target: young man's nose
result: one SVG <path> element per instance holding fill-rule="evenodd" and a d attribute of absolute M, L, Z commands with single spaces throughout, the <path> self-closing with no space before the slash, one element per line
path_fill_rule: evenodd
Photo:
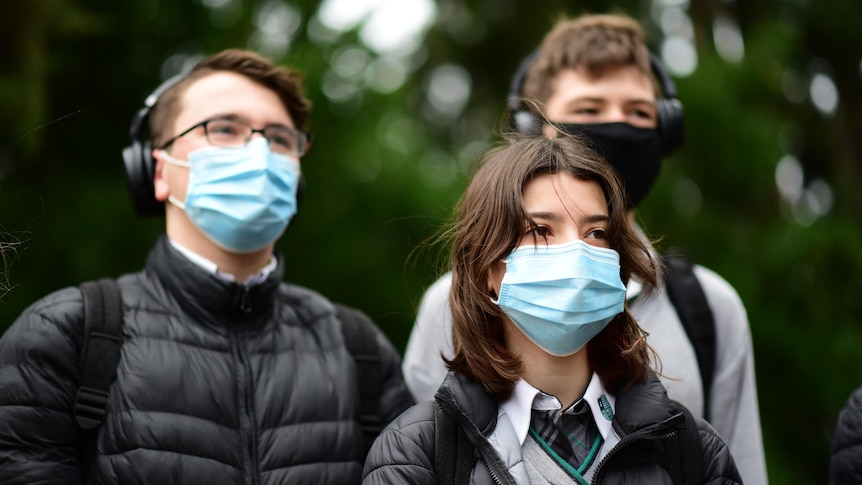
<path fill-rule="evenodd" d="M 626 114 L 622 107 L 609 106 L 605 113 L 605 122 L 622 122 L 626 121 Z"/>

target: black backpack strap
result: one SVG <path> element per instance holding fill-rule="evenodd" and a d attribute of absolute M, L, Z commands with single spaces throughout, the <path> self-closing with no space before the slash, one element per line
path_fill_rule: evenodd
<path fill-rule="evenodd" d="M 714 318 L 701 285 L 693 271 L 693 264 L 687 255 L 680 250 L 672 248 L 662 259 L 666 268 L 664 281 L 669 297 L 695 350 L 703 388 L 704 402 L 704 417 L 708 422 L 710 415 L 710 393 L 714 375 L 715 361 L 716 331 Z"/>
<path fill-rule="evenodd" d="M 122 342 L 123 311 L 122 300 L 119 288 L 114 280 L 105 278 L 94 282 L 86 282 L 80 285 L 84 300 L 85 329 L 81 355 L 81 378 L 73 409 L 73 414 L 79 427 L 85 430 L 95 429 L 101 424 L 105 416 L 110 387 L 116 376 Z"/>
<path fill-rule="evenodd" d="M 467 484 L 476 461 L 472 445 L 465 433 L 461 431 L 454 419 L 445 411 L 439 402 L 435 399 L 434 403 L 435 415 L 435 446 L 434 469 L 437 484 L 454 485 Z"/>
<path fill-rule="evenodd" d="M 365 442 L 365 452 L 369 450 L 374 440 L 379 434 L 382 427 L 381 418 L 379 414 L 379 400 L 382 390 L 382 377 L 377 336 L 372 323 L 365 314 L 355 309 L 339 304 L 335 304 L 337 312 L 342 323 L 342 330 L 346 345 L 356 363 L 360 397 L 360 409 L 359 420 Z"/>
<path fill-rule="evenodd" d="M 684 427 L 677 432 L 675 439 L 666 441 L 665 468 L 673 478 L 674 483 L 682 485 L 689 485 L 702 484 L 704 476 L 703 456 L 702 445 L 696 420 L 689 410 L 679 403 L 674 401 L 682 411 L 685 418 Z"/>
<path fill-rule="evenodd" d="M 80 285 L 84 306 L 84 329 L 80 365 L 81 377 L 73 408 L 73 415 L 81 431 L 81 440 L 79 466 L 84 477 L 88 476 L 89 467 L 95 455 L 98 432 L 106 413 L 110 387 L 116 376 L 122 342 L 123 308 L 120 290 L 115 281 L 107 278 L 92 282 L 86 282 Z"/>

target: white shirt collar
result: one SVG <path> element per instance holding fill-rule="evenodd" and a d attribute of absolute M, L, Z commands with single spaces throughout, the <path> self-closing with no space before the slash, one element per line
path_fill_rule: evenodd
<path fill-rule="evenodd" d="M 233 274 L 220 271 L 216 263 L 196 253 L 177 242 L 169 239 L 170 244 L 179 252 L 195 265 L 223 280 L 229 282 L 235 282 L 236 280 Z M 247 285 L 251 285 L 259 283 L 265 280 L 277 267 L 277 262 L 276 258 L 272 257 L 267 265 L 256 274 L 250 276 L 243 284 Z"/>
<path fill-rule="evenodd" d="M 529 430 L 532 409 L 543 410 L 560 410 L 563 406 L 558 399 L 539 390 L 521 378 L 515 385 L 513 392 L 509 399 L 501 404 L 501 408 L 505 411 L 511 422 L 521 445 L 523 445 Z M 584 393 L 583 397 L 591 412 L 603 440 L 607 441 L 609 435 L 612 431 L 612 423 L 615 412 L 615 397 L 606 391 L 598 375 L 594 372 Z"/>

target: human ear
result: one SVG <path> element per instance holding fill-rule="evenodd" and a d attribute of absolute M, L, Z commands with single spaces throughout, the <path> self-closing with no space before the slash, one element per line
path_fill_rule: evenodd
<path fill-rule="evenodd" d="M 154 149 L 152 155 L 155 161 L 154 180 L 154 193 L 156 200 L 163 202 L 167 200 L 170 194 L 169 185 L 165 175 L 165 166 L 166 164 L 161 150 Z"/>
<path fill-rule="evenodd" d="M 499 295 L 503 277 L 504 277 L 506 269 L 505 263 L 502 261 L 496 261 L 491 267 L 488 273 L 487 287 L 490 295 L 495 298 Z"/>

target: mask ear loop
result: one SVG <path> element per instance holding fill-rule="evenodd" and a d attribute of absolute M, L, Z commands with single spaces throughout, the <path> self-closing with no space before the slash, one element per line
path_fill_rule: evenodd
<path fill-rule="evenodd" d="M 186 207 L 184 202 L 180 201 L 173 196 L 174 195 L 169 195 L 168 197 L 168 201 L 175 206 L 184 211 L 185 211 Z"/>
<path fill-rule="evenodd" d="M 190 169 L 191 165 L 188 161 L 185 161 L 174 158 L 163 149 L 161 149 L 160 152 L 165 159 L 167 163 L 180 167 Z M 168 202 L 179 208 L 185 212 L 186 207 L 185 203 L 177 199 L 170 193 L 168 197 Z"/>
<path fill-rule="evenodd" d="M 165 158 L 167 162 L 180 167 L 186 168 L 190 168 L 191 164 L 187 161 L 180 160 L 173 157 L 169 154 L 162 148 L 160 151 Z"/>
<path fill-rule="evenodd" d="M 499 300 L 499 295 L 497 295 L 495 290 L 493 286 L 489 285 L 489 293 L 490 291 L 489 297 L 494 304 L 497 305 Z M 502 259 L 498 259 L 498 262 L 507 265 L 507 260 L 509 256 L 507 255 L 506 257 Z M 505 278 L 505 273 L 504 276 Z"/>

